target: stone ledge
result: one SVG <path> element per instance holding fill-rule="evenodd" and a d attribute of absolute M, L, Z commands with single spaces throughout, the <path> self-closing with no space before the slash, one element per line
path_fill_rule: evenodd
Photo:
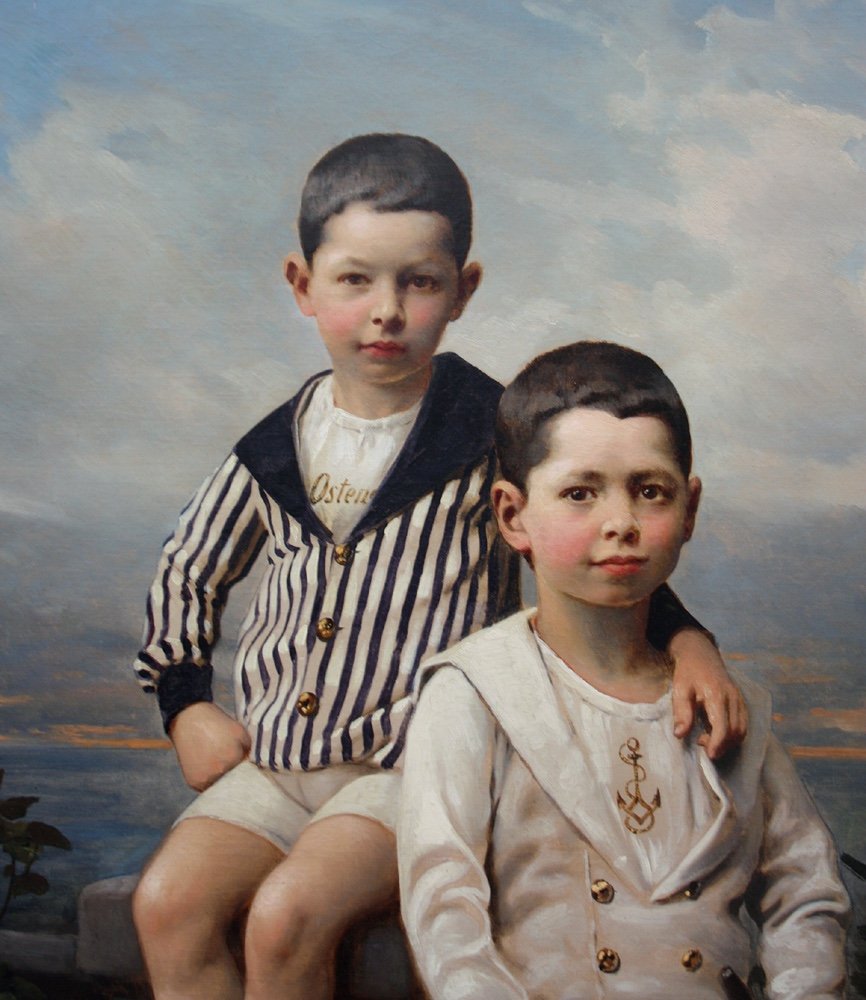
<path fill-rule="evenodd" d="M 136 979 L 144 976 L 144 967 L 132 917 L 131 899 L 138 880 L 137 874 L 106 879 L 88 885 L 80 892 L 78 903 L 78 926 L 77 963 L 79 970 L 87 974 L 122 979 Z"/>
<path fill-rule="evenodd" d="M 79 896 L 78 915 L 77 969 L 90 976 L 122 980 L 141 980 L 144 976 L 144 968 L 132 917 L 131 899 L 139 876 L 131 875 L 102 880 L 86 886 Z M 401 927 L 396 914 L 369 921 L 350 930 L 340 947 L 338 995 L 347 1000 L 414 1000 L 424 995 L 417 985 Z"/>

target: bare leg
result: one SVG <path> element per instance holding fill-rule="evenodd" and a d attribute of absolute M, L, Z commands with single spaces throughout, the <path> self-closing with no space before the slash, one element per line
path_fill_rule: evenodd
<path fill-rule="evenodd" d="M 151 983 L 156 1000 L 189 1000 L 194 996 L 213 1000 L 239 1000 L 244 995 L 239 970 L 228 948 L 227 935 L 233 920 L 251 900 L 258 886 L 285 856 L 268 841 L 251 832 L 217 820 L 197 817 L 185 820 L 173 829 L 144 871 L 133 901 L 133 913 Z"/>
<path fill-rule="evenodd" d="M 394 834 L 377 822 L 355 815 L 337 815 L 315 822 L 302 833 L 288 857 L 267 877 L 254 899 L 247 925 L 245 947 L 247 967 L 247 1000 L 331 1000 L 334 986 L 334 966 L 337 947 L 346 929 L 359 918 L 397 900 L 398 884 Z"/>

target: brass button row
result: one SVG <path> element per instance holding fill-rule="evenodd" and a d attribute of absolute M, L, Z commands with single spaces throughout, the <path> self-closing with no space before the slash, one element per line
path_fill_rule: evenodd
<path fill-rule="evenodd" d="M 617 952 L 611 948 L 605 947 L 598 950 L 596 957 L 598 969 L 603 973 L 610 974 L 617 972 L 621 965 L 621 959 Z M 687 971 L 696 971 L 700 969 L 703 963 L 702 953 L 697 949 L 690 949 L 681 956 L 681 964 Z"/>
<path fill-rule="evenodd" d="M 598 950 L 596 957 L 598 969 L 603 973 L 610 974 L 615 973 L 620 968 L 621 962 L 620 957 L 614 949 L 605 947 Z M 601 904 L 608 904 L 614 899 L 615 890 L 612 884 L 605 879 L 596 879 L 591 885 L 591 894 L 594 901 Z M 703 961 L 702 953 L 697 949 L 689 949 L 681 957 L 681 966 L 690 971 L 696 971 L 701 968 Z M 683 895 L 690 899 L 696 899 L 700 896 L 702 889 L 701 883 L 696 881 L 689 884 Z"/>
<path fill-rule="evenodd" d="M 304 717 L 315 716 L 319 709 L 319 698 L 312 692 L 303 692 L 299 697 L 296 704 L 296 708 L 299 714 Z M 333 638 L 337 630 L 336 622 L 331 617 L 325 616 L 317 621 L 315 629 L 317 638 L 322 641 L 328 641 Z M 346 544 L 335 545 L 334 552 L 335 561 L 340 565 L 348 565 L 352 560 L 354 553 L 353 546 Z"/>
<path fill-rule="evenodd" d="M 593 900 L 601 904 L 609 904 L 614 898 L 615 894 L 615 890 L 611 883 L 605 879 L 596 879 L 591 886 L 591 893 Z M 683 891 L 683 895 L 688 899 L 695 900 L 699 898 L 703 888 L 700 882 L 694 881 Z"/>

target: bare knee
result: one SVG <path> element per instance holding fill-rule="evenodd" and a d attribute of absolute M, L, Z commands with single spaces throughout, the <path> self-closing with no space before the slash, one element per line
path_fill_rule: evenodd
<path fill-rule="evenodd" d="M 186 880 L 182 871 L 173 871 L 169 865 L 163 864 L 158 857 L 155 862 L 144 871 L 133 896 L 132 903 L 133 920 L 142 943 L 176 942 L 188 936 L 195 924 L 200 924 L 202 916 L 208 914 L 212 920 L 216 915 L 208 909 L 196 885 Z"/>
<path fill-rule="evenodd" d="M 351 918 L 323 904 L 322 892 L 317 890 L 316 879 L 304 872 L 283 869 L 278 878 L 267 879 L 254 898 L 246 924 L 245 949 L 248 963 L 283 966 L 289 963 L 315 962 L 336 949 L 342 935 Z"/>

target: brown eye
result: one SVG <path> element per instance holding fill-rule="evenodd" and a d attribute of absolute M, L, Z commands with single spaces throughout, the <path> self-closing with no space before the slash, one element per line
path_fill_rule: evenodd
<path fill-rule="evenodd" d="M 361 286 L 366 283 L 367 278 L 363 275 L 358 273 L 350 273 L 341 276 L 339 279 L 340 283 L 352 286 Z"/>
<path fill-rule="evenodd" d="M 409 281 L 410 287 L 419 290 L 435 290 L 438 286 L 436 280 L 430 275 L 418 274 L 412 276 Z"/>
<path fill-rule="evenodd" d="M 583 487 L 579 487 L 568 490 L 565 496 L 569 499 L 577 503 L 583 503 L 592 498 L 592 492 L 589 488 Z"/>
<path fill-rule="evenodd" d="M 660 485 L 656 484 L 648 484 L 640 487 L 640 497 L 648 501 L 654 501 L 670 499 L 672 493 Z"/>

